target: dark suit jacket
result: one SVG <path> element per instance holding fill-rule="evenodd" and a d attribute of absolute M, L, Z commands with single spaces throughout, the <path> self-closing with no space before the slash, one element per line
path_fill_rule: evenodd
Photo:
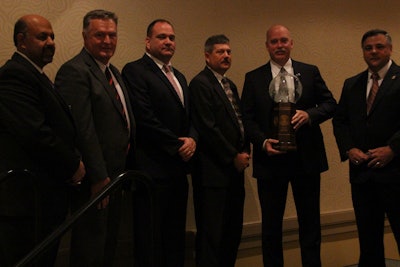
<path fill-rule="evenodd" d="M 150 57 L 145 54 L 142 58 L 136 61 L 126 64 L 122 71 L 123 77 L 129 90 L 130 98 L 136 119 L 137 125 L 137 158 L 138 168 L 147 171 L 151 176 L 163 179 L 164 178 L 179 175 L 186 174 L 187 170 L 187 165 L 183 162 L 178 154 L 178 150 L 183 143 L 177 137 L 192 137 L 196 140 L 196 132 L 191 125 L 189 118 L 189 100 L 187 92 L 187 82 L 183 74 L 174 68 L 174 73 L 182 88 L 185 101 L 185 106 L 183 106 L 175 90 L 163 72 Z"/>
<path fill-rule="evenodd" d="M 55 86 L 63 96 L 70 107 L 78 128 L 78 142 L 86 169 L 89 180 L 94 183 L 102 180 L 108 177 L 112 178 L 125 170 L 128 144 L 131 143 L 131 149 L 134 149 L 135 121 L 128 98 L 128 94 L 121 76 L 119 72 L 114 66 L 110 65 L 110 68 L 120 85 L 125 97 L 130 121 L 130 134 L 127 128 L 125 118 L 119 110 L 117 100 L 115 96 L 115 89 L 108 84 L 106 77 L 96 62 L 86 49 L 82 49 L 80 53 L 69 61 L 62 65 L 56 76 Z"/>
<path fill-rule="evenodd" d="M 210 69 L 207 67 L 192 79 L 189 88 L 192 106 L 191 114 L 193 119 L 193 122 L 199 134 L 199 141 L 197 145 L 198 158 L 202 180 L 201 183 L 206 186 L 228 186 L 230 179 L 236 178 L 238 174 L 233 163 L 234 156 L 243 151 L 250 152 L 249 143 L 242 138 L 238 121 L 235 112 L 220 83 Z M 240 104 L 240 100 L 238 94 L 237 89 L 233 82 L 229 81 L 232 91 L 237 103 Z"/>
<path fill-rule="evenodd" d="M 53 88 L 51 82 L 43 75 L 29 62 L 16 52 L 11 59 L 0 70 L 0 172 L 12 169 L 28 169 L 34 172 L 38 177 L 38 185 L 41 192 L 46 193 L 57 190 L 66 191 L 66 180 L 72 178 L 79 165 L 80 157 L 75 147 L 76 130 L 71 116 L 68 107 L 57 92 Z M 13 183 L 12 188 L 6 188 L 0 192 L 0 214 L 7 215 L 24 215 L 31 214 L 33 210 L 32 191 L 32 186 L 22 179 L 21 183 Z M 61 205 L 66 205 L 67 200 L 60 195 L 56 201 L 60 204 L 60 210 L 64 210 Z M 27 202 L 21 202 L 22 198 Z"/>
<path fill-rule="evenodd" d="M 392 161 L 383 168 L 375 170 L 368 168 L 366 163 L 358 166 L 350 163 L 350 178 L 351 182 L 363 182 L 369 179 L 374 179 L 381 182 L 400 182 L 400 157 L 399 159 L 400 146 L 400 67 L 393 62 L 382 82 L 369 115 L 366 114 L 366 93 L 368 77 L 368 70 L 346 80 L 344 84 L 336 115 L 333 120 L 334 132 L 342 161 L 347 159 L 346 151 L 352 148 L 359 148 L 365 152 L 371 149 L 388 145 L 392 148 L 396 155 Z"/>
<path fill-rule="evenodd" d="M 336 102 L 321 76 L 319 70 L 316 66 L 303 63 L 292 60 L 292 66 L 294 70 L 294 74 L 298 76 L 303 86 L 302 97 L 296 102 L 296 109 L 303 110 L 309 114 L 311 124 L 304 125 L 296 132 L 297 152 L 290 152 L 283 155 L 268 156 L 266 152 L 262 149 L 263 143 L 266 139 L 273 136 L 273 118 L 272 114 L 274 103 L 269 94 L 269 86 L 272 79 L 271 68 L 270 62 L 246 74 L 242 97 L 243 113 L 245 128 L 250 139 L 253 144 L 253 176 L 257 178 L 264 178 L 271 177 L 271 174 L 281 174 L 297 172 L 306 173 L 316 173 L 326 171 L 328 167 L 322 133 L 319 124 L 327 120 L 332 117 L 336 108 Z"/>

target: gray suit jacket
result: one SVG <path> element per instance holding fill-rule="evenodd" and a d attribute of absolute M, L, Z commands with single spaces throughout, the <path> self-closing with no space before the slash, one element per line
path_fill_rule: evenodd
<path fill-rule="evenodd" d="M 55 86 L 61 93 L 70 107 L 78 129 L 78 145 L 82 155 L 87 172 L 87 176 L 91 182 L 95 182 L 100 181 L 108 177 L 112 178 L 122 172 L 126 169 L 127 149 L 129 144 L 132 151 L 134 147 L 135 121 L 128 98 L 128 94 L 123 81 L 119 72 L 114 66 L 110 66 L 111 70 L 118 81 L 125 96 L 127 108 L 130 120 L 130 131 L 128 130 L 125 119 L 119 110 L 114 88 L 109 85 L 105 76 L 93 58 L 85 48 L 80 53 L 69 61 L 62 65 L 56 76 Z"/>

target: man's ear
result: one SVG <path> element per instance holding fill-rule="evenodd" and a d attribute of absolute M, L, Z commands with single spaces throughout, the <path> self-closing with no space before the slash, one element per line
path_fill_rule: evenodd
<path fill-rule="evenodd" d="M 25 34 L 23 33 L 18 33 L 16 37 L 17 43 L 17 48 L 24 49 L 26 48 L 25 43 Z"/>

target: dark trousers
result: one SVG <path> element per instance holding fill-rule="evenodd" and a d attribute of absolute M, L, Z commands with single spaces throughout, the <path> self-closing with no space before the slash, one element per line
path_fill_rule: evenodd
<path fill-rule="evenodd" d="M 242 174 L 238 174 L 231 179 L 231 183 L 225 187 L 212 187 L 202 186 L 193 181 L 194 197 L 194 202 L 197 232 L 196 235 L 196 263 L 198 267 L 234 267 L 236 260 L 238 248 L 240 243 L 243 225 L 243 215 L 245 191 L 244 190 L 244 178 Z M 193 179 L 197 179 L 194 174 Z"/>
<path fill-rule="evenodd" d="M 142 267 L 183 267 L 185 258 L 186 211 L 187 207 L 188 189 L 188 181 L 186 175 L 183 176 L 154 179 L 155 185 L 153 192 L 154 202 L 150 203 L 148 193 L 142 190 L 137 190 L 134 197 L 134 230 L 135 266 Z"/>
<path fill-rule="evenodd" d="M 71 237 L 71 244 L 70 267 L 111 267 L 115 258 L 121 214 L 121 203 L 122 199 L 121 192 L 117 191 L 111 195 L 108 207 L 104 209 L 93 208 L 84 216 L 79 220 L 72 230 Z M 81 188 L 82 191 L 76 191 L 73 197 L 73 203 L 72 207 L 73 211 L 78 209 L 88 201 L 90 196 L 89 188 Z"/>
<path fill-rule="evenodd" d="M 385 213 L 389 221 L 398 246 L 399 254 L 400 236 L 400 183 L 392 184 L 378 183 L 371 180 L 361 184 L 351 184 L 353 206 L 355 212 L 359 236 L 360 252 L 359 267 L 385 267 L 384 250 L 384 227 Z"/>
<path fill-rule="evenodd" d="M 284 267 L 282 237 L 282 226 L 289 181 L 291 185 L 296 208 L 299 226 L 299 239 L 301 251 L 302 267 L 321 267 L 320 249 L 321 241 L 320 216 L 320 174 L 308 174 L 306 175 L 278 176 L 262 179 L 258 179 L 258 191 L 262 214 L 262 239 L 263 259 L 264 267 Z"/>

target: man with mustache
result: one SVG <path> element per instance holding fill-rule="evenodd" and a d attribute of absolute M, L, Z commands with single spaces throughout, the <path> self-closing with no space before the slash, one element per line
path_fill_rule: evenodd
<path fill-rule="evenodd" d="M 206 66 L 198 75 L 194 77 L 189 86 L 190 97 L 192 105 L 191 114 L 195 126 L 199 134 L 198 152 L 195 161 L 192 177 L 194 192 L 195 215 L 197 228 L 196 239 L 196 267 L 234 267 L 241 238 L 243 219 L 244 198 L 245 194 L 244 187 L 244 170 L 249 166 L 250 152 L 250 144 L 246 141 L 241 115 L 239 95 L 235 84 L 224 75 L 231 65 L 231 50 L 228 38 L 224 35 L 213 35 L 206 40 L 204 49 Z"/>
<path fill-rule="evenodd" d="M 392 38 L 385 30 L 373 29 L 365 33 L 361 39 L 361 46 L 368 69 L 348 79 L 344 83 L 342 92 L 337 111 L 333 119 L 334 132 L 342 161 L 349 160 L 351 191 L 354 210 L 357 224 L 360 248 L 359 267 L 385 267 L 384 238 L 384 223 L 386 215 L 390 223 L 400 254 L 400 159 L 399 155 L 400 151 L 400 67 L 391 59 L 392 49 Z"/>
<path fill-rule="evenodd" d="M 83 160 L 87 168 L 87 174 L 79 191 L 75 192 L 74 207 L 76 209 L 98 193 L 114 178 L 129 168 L 133 162 L 132 154 L 134 149 L 135 122 L 128 99 L 128 93 L 118 69 L 109 62 L 114 54 L 118 40 L 117 30 L 118 18 L 115 13 L 104 10 L 94 10 L 87 13 L 83 19 L 83 35 L 84 47 L 79 54 L 61 66 L 56 77 L 56 86 L 70 106 L 78 131 L 78 137 L 79 147 L 82 152 Z M 94 209 L 81 219 L 77 225 L 72 231 L 71 244 L 71 256 L 70 265 L 75 267 L 84 266 L 112 266 L 117 242 L 119 223 L 120 218 L 121 194 L 114 194 L 106 198 L 99 204 L 98 209 Z"/>
<path fill-rule="evenodd" d="M 314 267 L 321 267 L 320 250 L 321 241 L 320 222 L 320 173 L 327 170 L 328 166 L 320 124 L 333 116 L 336 108 L 336 102 L 321 76 L 320 72 L 316 66 L 295 61 L 290 58 L 290 53 L 293 47 L 293 42 L 289 30 L 281 25 L 275 25 L 267 30 L 266 46 L 271 60 L 266 64 L 246 74 L 242 97 L 244 123 L 246 131 L 253 145 L 253 175 L 257 180 L 259 197 L 262 213 L 262 245 L 264 266 L 283 267 L 282 226 L 289 182 L 292 188 L 299 224 L 299 239 L 303 266 Z M 282 152 L 272 147 L 280 141 L 273 138 L 273 116 L 274 100 L 270 97 L 268 88 L 272 79 L 277 76 L 280 71 L 285 71 L 293 75 L 297 75 L 302 84 L 303 90 L 302 95 L 295 105 L 296 111 L 290 122 L 295 131 L 297 147 L 296 151 Z"/>
<path fill-rule="evenodd" d="M 174 28 L 168 20 L 158 19 L 149 24 L 145 41 L 146 54 L 136 61 L 126 64 L 122 72 L 125 81 L 128 87 L 130 98 L 137 122 L 137 168 L 148 173 L 154 181 L 155 187 L 155 193 L 156 244 L 152 246 L 149 242 L 152 236 L 149 221 L 150 215 L 148 206 L 144 197 L 138 196 L 135 203 L 136 219 L 135 225 L 136 259 L 138 266 L 142 267 L 153 266 L 183 267 L 185 255 L 185 230 L 188 189 L 187 175 L 188 171 L 188 164 L 196 149 L 197 134 L 191 124 L 189 116 L 189 101 L 187 89 L 187 83 L 184 75 L 171 65 L 171 60 L 175 52 L 176 45 Z M 148 254 L 154 250 L 154 258 Z M 154 266 L 148 261 L 156 260 Z"/>
<path fill-rule="evenodd" d="M 12 57 L 0 70 L 0 173 L 11 169 L 18 170 L 29 169 L 34 175 L 33 182 L 18 175 L 0 185 L 0 266 L 12 266 L 32 249 L 36 243 L 48 236 L 60 224 L 64 221 L 68 208 L 70 187 L 78 185 L 85 174 L 85 168 L 78 153 L 76 139 L 77 132 L 68 107 L 43 71 L 43 67 L 52 62 L 55 51 L 54 33 L 50 22 L 42 16 L 32 14 L 21 17 L 16 23 L 14 29 L 14 43 L 17 50 Z M 37 266 L 53 266 L 56 258 L 58 247 L 58 243 L 51 247 L 49 251 L 40 257 Z"/>

